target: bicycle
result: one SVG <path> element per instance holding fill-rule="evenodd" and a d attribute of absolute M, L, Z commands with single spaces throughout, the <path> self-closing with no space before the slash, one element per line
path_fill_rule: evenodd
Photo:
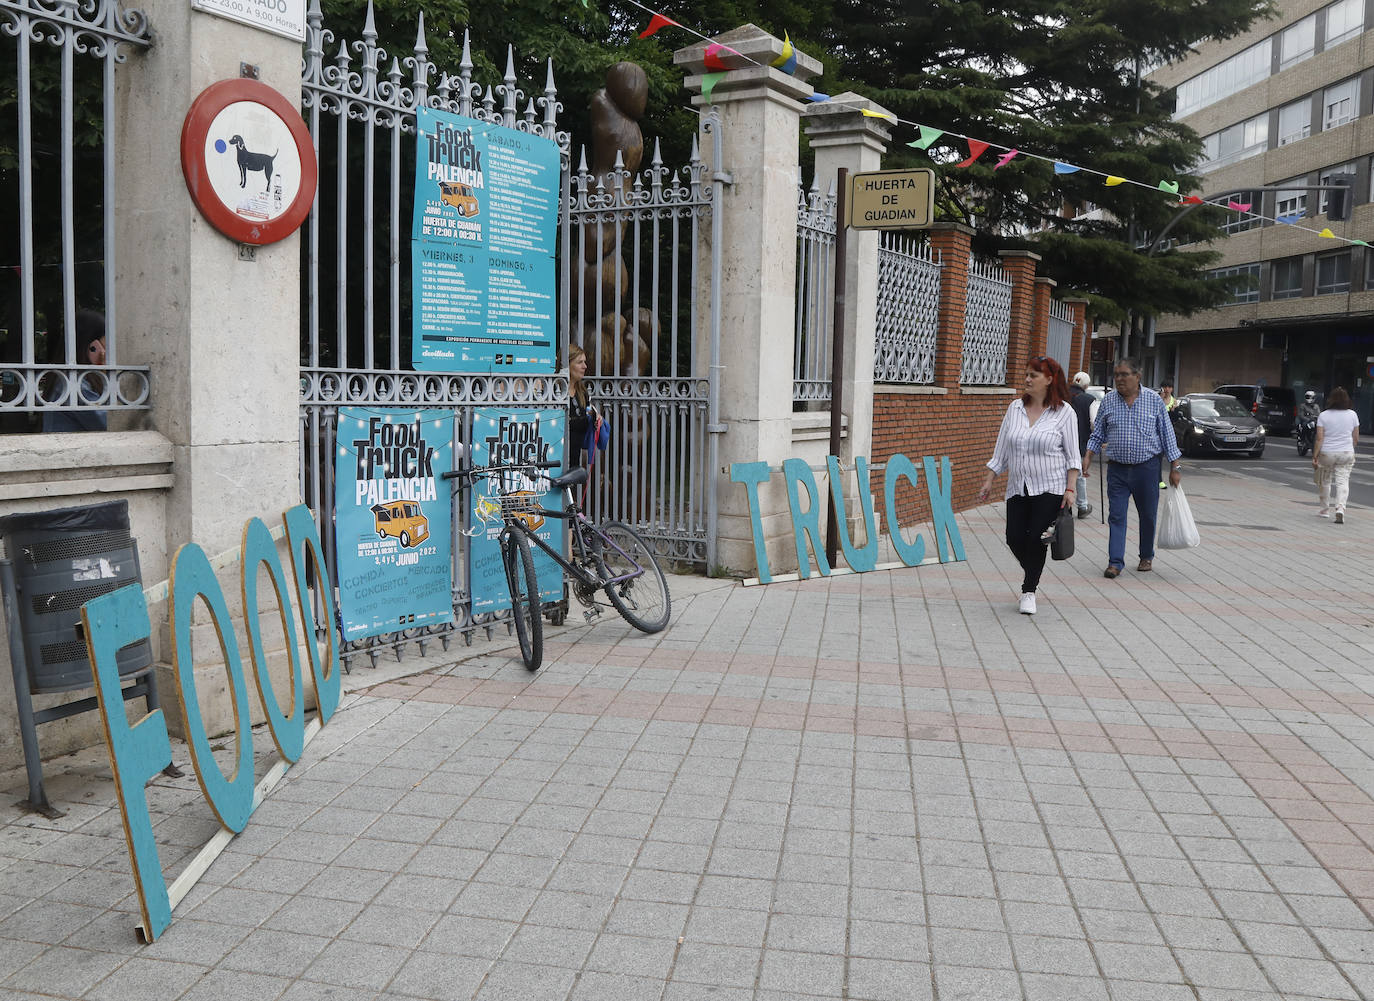
<path fill-rule="evenodd" d="M 670 620 L 671 600 L 664 574 L 649 546 L 633 528 L 617 520 L 598 525 L 587 518 L 571 489 L 587 481 L 587 470 L 579 467 L 559 476 L 548 476 L 547 470 L 560 468 L 560 463 L 539 462 L 467 468 L 441 474 L 444 479 L 465 479 L 469 484 L 483 478 L 493 482 L 503 524 L 499 541 L 512 604 L 514 628 L 526 668 L 535 672 L 542 664 L 542 623 L 531 541 L 559 565 L 570 582 L 573 596 L 588 609 L 583 615 L 589 623 L 603 612 L 597 594 L 604 593 L 611 606 L 634 628 L 649 634 L 661 631 Z M 570 552 L 568 559 L 534 533 L 543 518 L 556 518 L 569 522 Z M 540 477 L 565 495 L 562 510 L 545 508 L 527 484 Z"/>

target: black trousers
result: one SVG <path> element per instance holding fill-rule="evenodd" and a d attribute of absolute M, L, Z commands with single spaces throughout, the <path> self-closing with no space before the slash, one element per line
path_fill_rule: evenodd
<path fill-rule="evenodd" d="M 1006 542 L 1024 570 L 1022 593 L 1034 593 L 1037 589 L 1047 556 L 1048 545 L 1040 541 L 1040 537 L 1055 520 L 1064 500 L 1061 494 L 1044 493 L 1036 495 L 1015 495 L 1006 500 Z"/>

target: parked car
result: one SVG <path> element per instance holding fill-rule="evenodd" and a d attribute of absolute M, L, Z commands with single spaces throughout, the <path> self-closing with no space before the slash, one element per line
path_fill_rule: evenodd
<path fill-rule="evenodd" d="M 1180 398 L 1178 406 L 1170 413 L 1179 448 L 1186 454 L 1227 454 L 1242 453 L 1259 458 L 1263 453 L 1266 441 L 1266 429 L 1237 398 L 1228 394 L 1212 393 L 1208 394 L 1189 394 Z"/>
<path fill-rule="evenodd" d="M 1236 397 L 1263 426 L 1267 432 L 1288 435 L 1292 433 L 1296 424 L 1297 404 L 1296 393 L 1292 388 L 1254 385 L 1222 385 L 1212 392 Z"/>

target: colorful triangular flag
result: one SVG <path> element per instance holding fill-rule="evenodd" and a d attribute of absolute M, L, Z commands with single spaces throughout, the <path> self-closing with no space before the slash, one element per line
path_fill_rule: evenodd
<path fill-rule="evenodd" d="M 786 74 L 792 75 L 797 65 L 797 58 L 795 50 L 786 31 L 781 55 L 772 61 L 770 65 L 779 69 Z"/>
<path fill-rule="evenodd" d="M 1336 238 L 1334 232 L 1328 228 L 1323 228 L 1318 235 L 1323 238 L 1330 238 L 1332 239 Z"/>
<path fill-rule="evenodd" d="M 1252 207 L 1252 203 L 1242 203 L 1232 200 L 1228 200 L 1227 204 L 1227 208 L 1238 212 L 1248 212 Z"/>
<path fill-rule="evenodd" d="M 1068 174 L 1080 171 L 1079 167 L 1065 163 L 1059 162 L 1055 162 L 1053 168 L 1055 174 Z"/>
<path fill-rule="evenodd" d="M 819 92 L 814 92 L 810 95 L 808 95 L 807 99 L 813 102 L 819 103 L 820 102 L 830 100 L 831 96 L 827 94 Z"/>
<path fill-rule="evenodd" d="M 906 145 L 921 150 L 928 150 L 929 147 L 945 133 L 941 130 L 921 125 L 917 125 L 920 135 L 917 140 L 911 141 Z"/>
<path fill-rule="evenodd" d="M 864 117 L 877 118 L 897 123 L 898 120 L 896 116 L 890 113 L 874 111 L 866 108 L 861 108 L 860 111 Z"/>
<path fill-rule="evenodd" d="M 1179 189 L 1179 185 L 1177 181 L 1173 181 L 1161 180 L 1158 185 L 1158 189 L 1164 192 L 1177 195 Z"/>
<path fill-rule="evenodd" d="M 1286 225 L 1294 225 L 1298 220 L 1302 218 L 1302 213 L 1294 213 L 1278 216 L 1275 221 L 1278 223 Z"/>
<path fill-rule="evenodd" d="M 1017 156 L 1018 156 L 1020 151 L 1016 149 L 1011 149 L 999 157 L 998 162 L 994 165 L 994 170 L 999 169 L 1004 166 Z"/>
<path fill-rule="evenodd" d="M 709 72 L 702 75 L 702 96 L 704 101 L 709 102 L 713 91 L 715 87 L 727 74 L 726 72 Z"/>
<path fill-rule="evenodd" d="M 1199 205 L 1204 204 L 1204 199 L 1196 195 L 1189 195 L 1182 199 L 1182 204 L 1189 205 Z"/>
<path fill-rule="evenodd" d="M 650 37 L 662 28 L 670 26 L 676 26 L 681 27 L 679 23 L 659 13 L 654 13 L 646 29 L 640 33 L 638 37 L 642 39 Z"/>
<path fill-rule="evenodd" d="M 989 144 L 980 140 L 968 139 L 969 156 L 964 160 L 954 165 L 957 169 L 969 166 L 975 161 L 989 148 Z"/>
<path fill-rule="evenodd" d="M 719 43 L 710 43 L 706 49 L 703 60 L 706 71 L 723 72 L 727 71 L 731 68 L 722 61 L 721 54 L 726 52 L 734 54 L 738 54 L 732 49 Z"/>
<path fill-rule="evenodd" d="M 1354 240 L 1350 241 L 1352 245 L 1369 248 L 1370 244 L 1365 241 L 1361 240 Z"/>
<path fill-rule="evenodd" d="M 1108 175 L 1105 181 L 1106 186 L 1117 186 L 1125 183 L 1125 178 L 1114 175 Z"/>

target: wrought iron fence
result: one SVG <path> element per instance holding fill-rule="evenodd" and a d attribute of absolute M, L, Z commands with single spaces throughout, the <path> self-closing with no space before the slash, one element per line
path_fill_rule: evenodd
<path fill-rule="evenodd" d="M 934 382 L 939 313 L 941 266 L 938 253 L 925 240 L 885 230 L 881 235 L 878 262 L 879 269 L 875 334 L 874 381 L 878 383 L 929 384 Z"/>
<path fill-rule="evenodd" d="M 596 516 L 634 523 L 662 555 L 703 567 L 706 560 L 706 427 L 708 388 L 696 356 L 694 332 L 702 328 L 706 303 L 699 298 L 702 230 L 708 224 L 714 195 L 695 141 L 688 164 L 675 170 L 664 165 L 657 142 L 649 167 L 635 174 L 628 171 L 620 157 L 604 177 L 588 172 L 584 152 L 571 185 L 572 197 L 568 222 L 572 246 L 579 249 L 570 283 L 572 335 L 588 353 L 590 399 L 611 426 L 607 453 L 595 457 L 587 493 L 588 510 Z"/>
<path fill-rule="evenodd" d="M 833 183 L 827 192 L 822 192 L 814 180 L 809 192 L 799 177 L 798 195 L 795 338 L 794 342 L 794 406 L 815 402 L 828 402 L 831 398 L 831 387 L 836 193 Z"/>
<path fill-rule="evenodd" d="M 1013 283 L 997 263 L 970 260 L 969 268 L 960 383 L 966 385 L 1003 385 L 1006 379 L 1011 303 Z"/>
<path fill-rule="evenodd" d="M 1073 308 L 1060 300 L 1050 299 L 1046 354 L 1057 361 L 1067 372 L 1070 362 L 1073 343 Z M 1071 379 L 1074 372 L 1069 372 Z"/>
<path fill-rule="evenodd" d="M 126 60 L 128 50 L 143 51 L 153 40 L 143 11 L 123 8 L 114 0 L 0 0 L 0 35 L 13 39 L 14 111 L 0 119 L 0 148 L 12 151 L 17 188 L 0 211 L 0 431 L 39 431 L 38 414 L 91 418 L 95 411 L 147 409 L 150 405 L 149 368 L 120 365 L 115 288 L 115 67 Z M 103 322 L 104 356 L 85 351 L 85 343 Z M 0 59 L 0 73 L 8 73 L 10 58 Z"/>

